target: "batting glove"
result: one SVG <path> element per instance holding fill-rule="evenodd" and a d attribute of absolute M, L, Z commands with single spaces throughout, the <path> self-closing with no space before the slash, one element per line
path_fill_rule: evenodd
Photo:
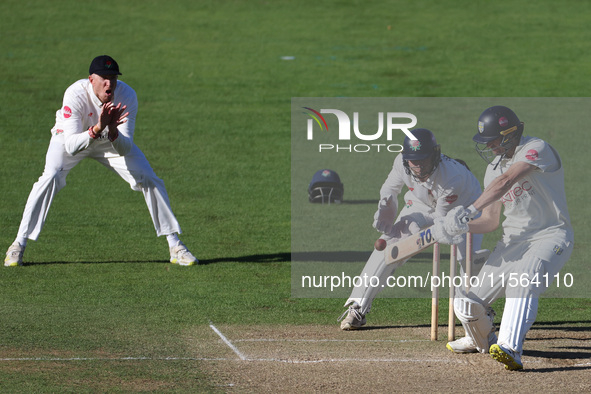
<path fill-rule="evenodd" d="M 459 235 L 466 233 L 469 231 L 468 221 L 475 216 L 477 212 L 472 204 L 468 209 L 461 206 L 459 206 L 449 211 L 445 218 L 445 231 L 452 236 Z"/>
<path fill-rule="evenodd" d="M 442 217 L 434 218 L 434 224 L 432 228 L 432 236 L 437 242 L 452 245 L 461 243 L 463 240 L 463 235 L 459 234 L 460 235 L 452 235 L 447 232 L 445 224 L 446 218 Z"/>

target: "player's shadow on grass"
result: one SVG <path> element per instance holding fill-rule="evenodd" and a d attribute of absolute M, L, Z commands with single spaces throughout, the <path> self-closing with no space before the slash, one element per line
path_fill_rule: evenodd
<path fill-rule="evenodd" d="M 170 264 L 170 260 L 149 260 L 141 261 L 137 260 L 131 261 L 132 260 L 122 261 L 116 261 L 111 261 L 48 261 L 28 262 L 24 262 L 22 266 L 34 266 L 53 265 L 76 264 L 125 264 L 144 263 L 159 264 L 166 263 Z"/>
<path fill-rule="evenodd" d="M 367 261 L 372 252 L 371 251 L 319 251 L 286 253 L 260 254 L 232 257 L 224 257 L 208 259 L 199 259 L 199 265 L 203 265 L 228 262 L 251 263 L 259 263 L 296 262 L 343 262 L 358 263 Z M 127 260 L 123 261 L 107 260 L 101 261 L 48 261 L 24 262 L 23 266 L 47 265 L 70 264 L 99 264 L 122 263 L 126 264 L 143 263 L 165 264 L 170 263 L 169 260 Z M 413 258 L 417 259 L 421 258 L 430 259 L 432 255 L 429 253 L 420 253 Z M 444 254 L 440 255 L 442 259 L 449 258 L 449 255 Z"/>
<path fill-rule="evenodd" d="M 291 262 L 324 262 L 328 263 L 335 262 L 355 263 L 366 262 L 373 251 L 319 251 L 269 254 L 261 254 L 233 257 L 224 257 L 209 259 L 200 259 L 199 265 L 202 265 L 229 262 L 258 263 Z M 431 253 L 421 253 L 415 256 L 415 259 L 423 258 L 426 259 L 432 259 Z M 442 254 L 441 259 L 449 258 L 449 255 Z"/>
<path fill-rule="evenodd" d="M 200 264 L 211 264 L 227 262 L 262 263 L 285 262 L 310 262 L 314 261 L 327 262 L 365 262 L 372 252 L 346 251 L 333 251 L 331 252 L 303 252 L 287 253 L 261 254 L 233 257 L 225 257 L 200 260 Z"/>
<path fill-rule="evenodd" d="M 343 200 L 342 204 L 358 205 L 367 204 L 378 205 L 379 201 L 380 200 Z"/>
<path fill-rule="evenodd" d="M 199 265 L 204 265 L 211 264 L 228 262 L 251 263 L 266 263 L 285 262 L 289 262 L 291 259 L 291 253 L 276 253 L 274 254 L 259 254 L 243 256 L 233 257 L 225 257 L 209 259 L 199 259 Z"/>
<path fill-rule="evenodd" d="M 227 257 L 208 259 L 199 259 L 198 265 L 202 265 L 226 262 L 257 263 L 290 262 L 291 253 L 277 253 L 275 254 L 260 254 L 235 257 Z M 36 262 L 25 262 L 23 266 L 47 265 L 70 264 L 97 264 L 120 263 L 126 264 L 143 263 L 166 264 L 170 264 L 170 260 L 161 260 L 131 261 L 58 261 Z"/>

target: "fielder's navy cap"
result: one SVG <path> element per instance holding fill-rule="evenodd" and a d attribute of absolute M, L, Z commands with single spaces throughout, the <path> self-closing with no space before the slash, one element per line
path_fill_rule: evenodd
<path fill-rule="evenodd" d="M 101 55 L 93 59 L 90 65 L 89 70 L 89 75 L 95 74 L 100 75 L 122 75 L 119 71 L 119 67 L 116 61 L 112 57 L 105 55 Z"/>

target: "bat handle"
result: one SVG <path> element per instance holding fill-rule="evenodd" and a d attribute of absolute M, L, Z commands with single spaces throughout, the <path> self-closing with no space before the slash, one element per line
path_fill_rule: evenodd
<path fill-rule="evenodd" d="M 477 215 L 478 211 L 474 206 L 475 205 L 470 205 L 469 207 L 465 209 L 464 214 L 464 216 L 459 218 L 459 221 L 464 224 L 468 223 L 471 219 Z"/>
<path fill-rule="evenodd" d="M 468 223 L 471 219 L 467 216 L 464 216 L 466 217 L 460 218 L 460 222 L 464 224 Z"/>

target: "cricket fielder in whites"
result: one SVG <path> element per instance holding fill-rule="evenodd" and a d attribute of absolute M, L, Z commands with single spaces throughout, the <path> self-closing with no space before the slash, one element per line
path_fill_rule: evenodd
<path fill-rule="evenodd" d="M 442 154 L 440 148 L 432 132 L 426 129 L 416 129 L 411 131 L 417 140 L 406 137 L 403 143 L 403 151 L 394 160 L 393 167 L 380 191 L 380 200 L 374 218 L 373 227 L 383 234 L 380 238 L 385 239 L 389 245 L 434 224 L 434 218 L 445 216 L 452 208 L 466 205 L 478 198 L 481 192 L 480 183 L 465 165 Z M 344 306 L 348 308 L 339 319 L 343 330 L 360 329 L 366 322 L 365 316 L 370 310 L 373 300 L 386 284 L 388 278 L 396 268 L 404 264 L 407 260 L 395 264 L 385 265 L 385 253 L 374 249 L 360 276 L 370 278 L 379 278 L 379 283 L 362 283 L 360 287 L 355 287 Z M 398 212 L 398 197 L 405 185 L 409 189 L 404 196 L 405 206 Z M 479 250 L 482 240 L 482 235 L 473 237 L 473 250 Z M 465 251 L 465 237 L 459 236 L 464 247 L 459 247 L 458 260 L 464 261 L 461 251 Z"/>
<path fill-rule="evenodd" d="M 478 152 L 488 163 L 484 181 L 485 189 L 480 197 L 466 208 L 459 207 L 449 212 L 445 218 L 437 221 L 432 235 L 440 242 L 452 243 L 451 237 L 468 232 L 484 234 L 493 231 L 499 226 L 501 210 L 504 206 L 503 236 L 482 268 L 478 277 L 479 286 L 471 287 L 470 292 L 456 297 L 454 304 L 455 313 L 465 328 L 466 337 L 447 344 L 448 349 L 456 353 L 487 352 L 509 370 L 523 369 L 521 358 L 525 336 L 537 317 L 539 296 L 546 290 L 573 252 L 574 236 L 569 217 L 564 187 L 564 172 L 562 162 L 556 150 L 546 142 L 538 138 L 523 136 L 524 124 L 511 109 L 503 106 L 495 106 L 484 110 L 478 121 L 478 131 L 473 138 Z M 497 340 L 489 306 L 504 294 L 506 299 Z M 481 211 L 480 217 L 470 221 Z"/>
<path fill-rule="evenodd" d="M 37 240 L 54 197 L 66 184 L 66 176 L 82 159 L 91 158 L 120 175 L 134 191 L 142 191 L 158 236 L 166 235 L 169 246 L 170 262 L 186 266 L 194 265 L 198 261 L 179 239 L 180 227 L 172 211 L 163 181 L 157 177 L 144 155 L 133 141 L 138 102 L 135 91 L 128 85 L 118 80 L 119 66 L 111 57 L 105 55 L 94 58 L 89 68 L 89 77 L 77 81 L 66 90 L 61 108 L 56 112 L 56 120 L 46 157 L 45 169 L 29 194 L 16 239 L 6 252 L 5 267 L 22 265 L 23 255 L 28 239 Z M 101 201 L 87 201 L 89 209 L 101 208 Z M 104 203 L 113 205 L 117 202 L 111 201 Z"/>

